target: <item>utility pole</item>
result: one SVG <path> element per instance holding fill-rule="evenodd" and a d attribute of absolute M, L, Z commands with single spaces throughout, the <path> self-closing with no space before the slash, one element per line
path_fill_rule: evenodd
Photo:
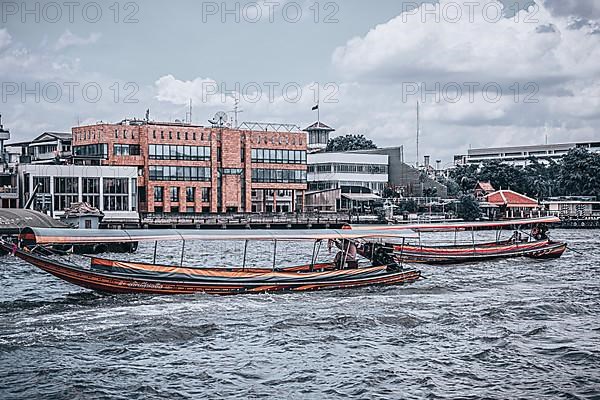
<path fill-rule="evenodd" d="M 190 111 L 186 112 L 186 119 L 185 117 L 186 123 L 187 123 L 191 125 L 192 123 L 192 100 L 190 97 L 189 102 L 189 110 Z"/>
<path fill-rule="evenodd" d="M 417 106 L 416 113 L 417 119 L 416 138 L 416 164 L 417 170 L 419 167 L 419 133 L 420 128 L 419 123 L 419 103 L 418 100 L 416 104 Z"/>

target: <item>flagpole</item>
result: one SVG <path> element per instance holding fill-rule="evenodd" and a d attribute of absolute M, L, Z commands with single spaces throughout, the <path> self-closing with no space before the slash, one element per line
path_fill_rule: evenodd
<path fill-rule="evenodd" d="M 318 123 L 320 123 L 320 98 L 317 104 L 318 119 Z"/>

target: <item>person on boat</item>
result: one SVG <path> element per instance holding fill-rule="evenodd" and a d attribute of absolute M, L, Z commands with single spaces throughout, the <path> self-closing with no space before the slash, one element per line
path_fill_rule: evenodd
<path fill-rule="evenodd" d="M 532 228 L 531 235 L 531 236 L 535 238 L 537 240 L 543 240 L 548 239 L 547 233 L 548 229 L 549 228 L 545 225 L 536 225 Z"/>
<path fill-rule="evenodd" d="M 340 268 L 342 269 L 348 266 L 354 266 L 356 261 L 356 257 L 357 251 L 356 246 L 354 242 L 346 239 L 341 240 L 343 241 L 335 241 L 335 245 L 340 249 L 337 253 L 334 259 L 334 263 Z"/>
<path fill-rule="evenodd" d="M 520 232 L 516 230 L 515 230 L 513 234 L 510 239 L 511 242 L 514 243 L 518 243 L 522 241 L 522 236 Z"/>

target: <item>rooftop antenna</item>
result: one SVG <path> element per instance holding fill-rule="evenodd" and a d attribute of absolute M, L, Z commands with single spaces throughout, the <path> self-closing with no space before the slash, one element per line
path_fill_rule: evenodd
<path fill-rule="evenodd" d="M 190 124 L 192 123 L 192 100 L 190 97 L 189 102 L 189 110 L 190 111 L 186 112 L 185 121 Z"/>
<path fill-rule="evenodd" d="M 229 111 L 229 113 L 233 113 L 234 117 L 234 128 L 238 128 L 238 114 L 244 112 L 244 110 L 240 109 L 239 106 L 239 98 L 237 94 L 235 98 L 233 110 Z"/>
<path fill-rule="evenodd" d="M 207 121 L 210 123 L 215 127 L 223 127 L 227 122 L 228 118 L 227 113 L 226 113 L 222 111 L 218 111 L 213 118 L 214 119 Z"/>
<path fill-rule="evenodd" d="M 546 121 L 545 123 L 545 129 L 544 127 L 545 133 L 545 144 L 548 145 L 548 126 Z"/>
<path fill-rule="evenodd" d="M 416 107 L 417 105 L 416 112 L 417 119 L 416 138 L 416 167 L 419 168 L 419 133 L 420 128 L 419 123 L 419 103 L 417 100 Z"/>

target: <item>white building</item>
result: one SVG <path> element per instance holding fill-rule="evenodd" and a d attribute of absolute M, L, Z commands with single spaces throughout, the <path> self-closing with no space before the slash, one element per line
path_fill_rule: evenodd
<path fill-rule="evenodd" d="M 548 162 L 548 160 L 559 161 L 570 149 L 577 148 L 585 148 L 593 152 L 600 152 L 600 142 L 580 142 L 576 143 L 554 144 L 539 145 L 517 146 L 490 148 L 483 148 L 469 149 L 467 155 L 458 155 L 454 157 L 455 164 L 478 164 L 491 161 L 498 161 L 521 166 L 527 165 L 529 158 L 533 157 L 542 162 Z"/>
<path fill-rule="evenodd" d="M 312 191 L 335 189 L 352 186 L 369 188 L 371 192 L 379 194 L 383 192 L 388 182 L 388 155 L 353 153 L 330 153 L 315 153 L 307 155 L 307 172 L 308 190 Z"/>
<path fill-rule="evenodd" d="M 336 130 L 323 123 L 318 121 L 304 129 L 308 136 L 307 147 L 309 152 L 314 151 L 321 151 L 325 149 L 329 141 L 330 134 Z"/>
<path fill-rule="evenodd" d="M 11 160 L 12 163 L 43 164 L 64 164 L 72 156 L 72 134 L 60 132 L 45 132 L 31 141 L 5 144 L 13 158 Z"/>
<path fill-rule="evenodd" d="M 97 208 L 105 214 L 104 221 L 117 220 L 121 221 L 138 220 L 137 167 L 93 166 L 63 165 L 38 165 L 28 164 L 19 166 L 19 175 L 22 191 L 22 198 L 25 202 L 30 198 L 34 188 L 38 187 L 33 205 L 33 209 L 45 212 L 56 218 L 63 215 L 65 209 L 75 202 L 85 202 Z"/>
<path fill-rule="evenodd" d="M 10 164 L 10 157 L 5 144 L 5 141 L 10 140 L 11 136 L 9 130 L 4 128 L 1 122 L 1 114 L 0 116 L 0 208 L 17 208 L 19 199 L 18 194 L 18 190 L 16 176 L 13 169 Z"/>
<path fill-rule="evenodd" d="M 586 217 L 595 217 L 600 216 L 600 201 L 596 201 L 594 197 L 587 197 L 584 196 L 580 197 L 576 197 L 550 198 L 541 202 L 542 206 L 551 214 L 561 217 L 573 217 L 577 218 Z"/>

